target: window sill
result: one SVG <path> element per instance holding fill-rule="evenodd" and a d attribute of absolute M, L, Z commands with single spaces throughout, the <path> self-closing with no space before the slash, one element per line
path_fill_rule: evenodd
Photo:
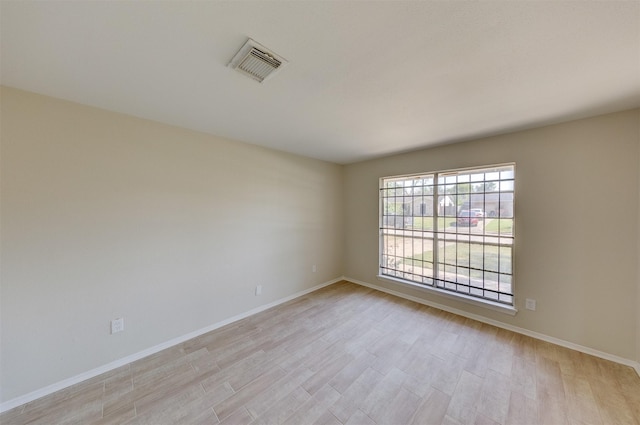
<path fill-rule="evenodd" d="M 515 316 L 518 311 L 514 306 L 509 306 L 487 300 L 483 300 L 478 298 L 464 295 L 465 294 L 455 293 L 437 288 L 422 285 L 408 281 L 388 276 L 377 275 L 378 280 L 404 285 L 416 289 L 440 296 L 495 311 L 513 316 Z"/>

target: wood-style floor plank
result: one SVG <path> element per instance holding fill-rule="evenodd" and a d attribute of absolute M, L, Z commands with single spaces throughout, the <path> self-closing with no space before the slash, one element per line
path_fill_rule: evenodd
<path fill-rule="evenodd" d="M 640 379 L 633 369 L 561 347 L 353 284 L 340 282 L 201 336 L 7 412 L 0 415 L 2 425 L 46 424 L 121 425 L 207 424 L 368 425 L 440 424 L 515 425 L 527 424 L 640 425 Z"/>

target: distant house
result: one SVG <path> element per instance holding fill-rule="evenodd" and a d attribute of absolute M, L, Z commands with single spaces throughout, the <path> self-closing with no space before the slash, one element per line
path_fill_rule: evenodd
<path fill-rule="evenodd" d="M 482 209 L 487 217 L 504 217 L 508 218 L 513 217 L 513 192 L 508 192 L 504 191 L 502 192 L 474 193 L 470 194 L 470 198 L 468 202 L 464 202 L 460 208 L 460 210 L 473 209 Z"/>
<path fill-rule="evenodd" d="M 413 217 L 431 217 L 434 215 L 433 206 L 433 196 L 407 196 L 405 197 L 399 197 L 395 198 L 395 202 L 387 201 L 387 210 L 384 216 L 385 225 L 398 228 L 402 228 L 413 225 Z M 447 196 L 441 196 L 438 202 L 439 206 L 438 211 L 439 216 L 456 216 L 456 206 L 452 197 Z"/>
<path fill-rule="evenodd" d="M 409 197 L 404 201 L 402 209 L 404 216 L 416 217 L 429 216 L 434 216 L 433 205 L 433 196 L 420 196 L 418 197 Z M 438 204 L 439 204 L 438 215 L 455 215 L 455 203 L 450 196 L 445 196 L 440 198 Z"/>

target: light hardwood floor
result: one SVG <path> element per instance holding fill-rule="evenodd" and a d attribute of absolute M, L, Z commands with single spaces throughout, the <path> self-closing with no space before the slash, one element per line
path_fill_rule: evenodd
<path fill-rule="evenodd" d="M 393 424 L 640 424 L 640 379 L 633 369 L 349 283 L 341 282 L 222 328 L 126 366 L 2 414 L 0 424 L 293 424 Z"/>

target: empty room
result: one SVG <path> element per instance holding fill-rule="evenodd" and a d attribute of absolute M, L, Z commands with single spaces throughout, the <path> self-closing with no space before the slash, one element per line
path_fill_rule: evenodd
<path fill-rule="evenodd" d="M 88 1 L 0 1 L 0 425 L 101 424 L 287 424 L 291 425 L 640 424 L 640 1 Z"/>

